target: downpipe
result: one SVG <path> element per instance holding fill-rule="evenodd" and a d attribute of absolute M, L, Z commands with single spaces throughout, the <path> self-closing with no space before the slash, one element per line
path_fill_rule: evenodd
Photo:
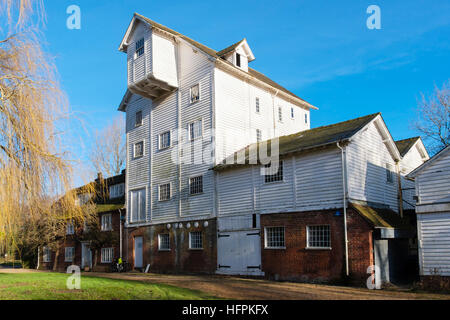
<path fill-rule="evenodd" d="M 345 258 L 346 276 L 349 276 L 349 256 L 348 239 L 347 218 L 347 183 L 346 168 L 346 164 L 344 152 L 344 148 L 340 146 L 340 142 L 337 142 L 337 147 L 341 150 L 342 172 L 343 194 L 343 200 L 344 222 L 344 226 L 345 248 Z"/>

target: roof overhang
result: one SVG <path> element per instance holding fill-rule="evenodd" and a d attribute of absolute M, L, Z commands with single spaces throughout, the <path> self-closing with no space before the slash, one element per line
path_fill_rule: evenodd
<path fill-rule="evenodd" d="M 131 91 L 127 89 L 125 93 L 119 106 L 118 111 L 126 112 L 126 108 L 132 96 L 132 92 Z"/>
<path fill-rule="evenodd" d="M 402 158 L 393 138 L 387 127 L 381 114 L 380 114 L 371 122 L 374 123 L 378 130 L 381 135 L 383 143 L 384 143 L 391 154 L 391 155 L 395 161 L 400 161 Z"/>

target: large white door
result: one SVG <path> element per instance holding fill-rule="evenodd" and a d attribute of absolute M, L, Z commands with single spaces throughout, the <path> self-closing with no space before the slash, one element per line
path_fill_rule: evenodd
<path fill-rule="evenodd" d="M 134 240 L 134 268 L 142 268 L 143 266 L 143 238 L 141 237 L 135 237 Z"/>
<path fill-rule="evenodd" d="M 260 233 L 257 229 L 256 231 L 241 231 L 219 232 L 218 239 L 218 268 L 217 273 L 243 275 L 262 275 L 261 264 L 261 244 Z"/>

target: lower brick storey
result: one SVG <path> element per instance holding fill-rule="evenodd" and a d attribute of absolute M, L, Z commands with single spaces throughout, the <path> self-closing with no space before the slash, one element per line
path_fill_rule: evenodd
<path fill-rule="evenodd" d="M 345 278 L 345 257 L 344 224 L 343 209 L 336 210 L 290 213 L 265 214 L 261 216 L 261 223 L 262 235 L 261 239 L 262 257 L 262 270 L 267 277 L 285 280 L 318 281 L 328 282 L 339 281 Z M 347 212 L 347 217 L 349 248 L 349 270 L 351 279 L 359 282 L 368 278 L 367 268 L 374 264 L 373 253 L 372 227 L 353 209 L 349 208 Z M 307 248 L 307 226 L 318 226 L 320 225 L 329 226 L 331 248 L 323 249 Z M 285 248 L 279 249 L 266 249 L 265 244 L 265 227 L 285 227 Z"/>
<path fill-rule="evenodd" d="M 142 268 L 146 268 L 149 263 L 151 272 L 170 273 L 213 273 L 216 271 L 217 255 L 217 231 L 216 219 L 202 220 L 185 221 L 172 224 L 163 224 L 139 227 L 135 228 L 127 228 L 127 261 L 135 268 L 136 251 L 135 239 L 141 236 L 143 245 L 142 256 Z M 194 249 L 190 247 L 190 232 L 200 232 L 201 236 L 202 248 L 196 248 Z M 159 246 L 159 235 L 169 235 L 169 249 L 160 250 Z"/>

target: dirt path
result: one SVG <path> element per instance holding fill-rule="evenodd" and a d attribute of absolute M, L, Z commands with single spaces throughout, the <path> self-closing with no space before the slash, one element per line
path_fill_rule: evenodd
<path fill-rule="evenodd" d="M 279 282 L 223 276 L 169 275 L 130 273 L 125 274 L 111 273 L 90 273 L 85 275 L 127 280 L 146 281 L 153 283 L 162 283 L 195 290 L 199 290 L 220 298 L 233 299 L 266 300 L 374 300 L 435 299 L 450 299 L 450 295 L 406 292 L 385 290 L 371 290 L 359 288 L 286 282 Z"/>

